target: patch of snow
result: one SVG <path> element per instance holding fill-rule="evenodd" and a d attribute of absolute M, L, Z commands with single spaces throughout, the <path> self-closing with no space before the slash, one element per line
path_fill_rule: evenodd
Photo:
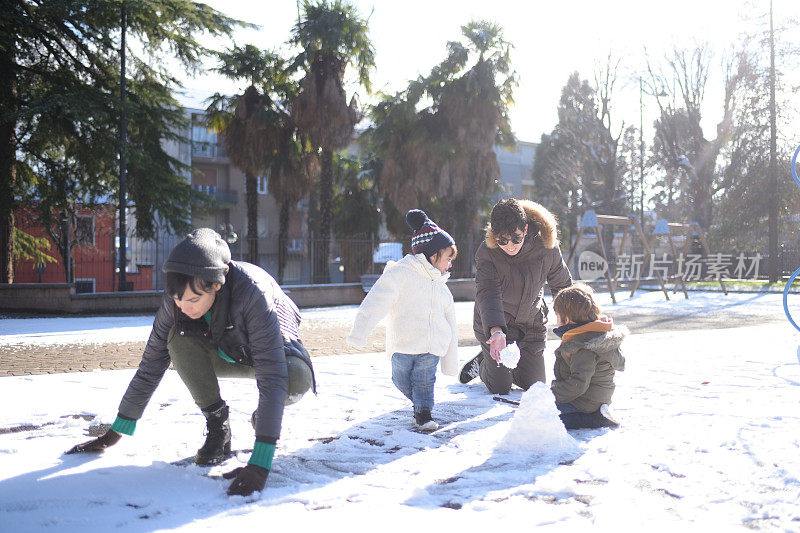
<path fill-rule="evenodd" d="M 539 457 L 554 457 L 561 461 L 578 459 L 580 452 L 580 448 L 576 440 L 569 435 L 559 417 L 559 412 L 554 403 L 552 393 L 547 385 L 543 383 L 536 383 L 523 394 L 518 408 L 512 420 L 507 433 L 498 446 L 498 450 L 518 454 L 528 454 Z"/>

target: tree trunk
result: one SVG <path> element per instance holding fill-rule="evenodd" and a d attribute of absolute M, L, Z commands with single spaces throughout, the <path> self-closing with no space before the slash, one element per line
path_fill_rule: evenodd
<path fill-rule="evenodd" d="M 329 148 L 323 148 L 322 153 L 320 184 L 320 231 L 318 252 L 316 261 L 317 281 L 326 284 L 329 280 L 328 266 L 329 262 L 330 235 L 332 208 L 331 204 L 332 196 L 333 166 L 333 151 Z"/>
<path fill-rule="evenodd" d="M 616 161 L 617 146 L 617 142 L 611 142 L 609 149 L 610 153 L 607 160 L 603 165 L 601 169 L 603 176 L 603 187 L 602 196 L 603 214 L 614 216 L 621 215 L 617 210 L 616 203 L 616 198 L 618 178 L 617 159 Z M 603 228 L 603 236 L 607 257 L 610 263 L 612 255 L 615 232 L 614 226 L 609 225 Z"/>
<path fill-rule="evenodd" d="M 710 227 L 712 222 L 713 191 L 716 162 L 721 151 L 724 140 L 719 136 L 712 142 L 702 144 L 698 154 L 697 161 L 692 162 L 696 173 L 694 177 L 695 187 L 693 198 L 693 222 L 697 222 L 706 233 Z"/>
<path fill-rule="evenodd" d="M 291 207 L 291 203 L 287 200 L 282 200 L 281 205 L 279 219 L 279 235 L 278 239 L 279 243 L 278 252 L 278 280 L 279 284 L 283 284 L 285 266 L 287 258 L 288 238 L 288 229 Z"/>
<path fill-rule="evenodd" d="M 13 265 L 14 247 L 14 211 L 16 204 L 14 197 L 16 182 L 16 141 L 15 137 L 16 119 L 18 108 L 16 97 L 16 73 L 14 67 L 14 58 L 16 45 L 14 38 L 15 32 L 14 28 L 2 28 L 11 36 L 12 42 L 9 48 L 0 52 L 0 85 L 0 152 L 0 283 L 13 283 L 14 277 Z M 10 11 L 16 12 L 18 2 L 13 2 L 13 6 L 5 8 Z"/>
<path fill-rule="evenodd" d="M 49 222 L 46 226 L 46 230 L 49 237 L 56 245 L 58 252 L 61 257 L 62 263 L 64 266 L 64 282 L 69 284 L 73 282 L 74 274 L 72 267 L 71 252 L 71 244 L 69 241 L 71 235 L 69 215 L 62 215 L 55 221 Z"/>
<path fill-rule="evenodd" d="M 693 201 L 693 219 L 689 222 L 697 222 L 705 233 L 707 232 L 712 222 L 712 176 L 701 175 L 697 177 L 698 182 Z"/>
<path fill-rule="evenodd" d="M 257 178 L 248 172 L 245 177 L 245 187 L 247 214 L 247 236 L 248 250 L 247 261 L 255 265 L 259 265 L 258 248 L 258 203 Z"/>
<path fill-rule="evenodd" d="M 568 235 L 565 242 L 570 252 L 575 243 L 573 242 L 577 236 L 578 228 L 578 209 L 577 194 L 575 190 L 569 190 L 569 201 L 567 221 L 568 229 Z M 561 241 L 564 241 L 563 236 Z"/>

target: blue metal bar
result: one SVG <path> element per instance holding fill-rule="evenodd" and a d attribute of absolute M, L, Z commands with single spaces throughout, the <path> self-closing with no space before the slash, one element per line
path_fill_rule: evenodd
<path fill-rule="evenodd" d="M 800 331 L 800 327 L 793 319 L 789 310 L 788 305 L 788 296 L 790 288 L 793 282 L 800 272 L 800 268 L 798 268 L 789 279 L 787 283 L 783 292 L 783 305 L 785 313 L 789 321 L 796 330 Z"/>
<path fill-rule="evenodd" d="M 798 268 L 788 280 L 783 293 L 783 306 L 787 318 L 794 328 L 800 331 L 800 327 L 793 319 L 788 307 L 788 296 L 791 285 L 800 272 L 800 268 Z M 800 187 L 800 181 L 796 169 L 796 164 L 798 156 L 800 153 L 800 145 L 794 152 L 791 163 L 791 172 L 794 180 Z"/>

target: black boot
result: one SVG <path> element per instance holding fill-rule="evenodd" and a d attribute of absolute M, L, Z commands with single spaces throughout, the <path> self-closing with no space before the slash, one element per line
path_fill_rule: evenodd
<path fill-rule="evenodd" d="M 466 384 L 479 376 L 480 365 L 483 358 L 483 353 L 479 351 L 478 355 L 466 363 L 462 368 L 459 374 L 459 380 L 461 384 Z"/>
<path fill-rule="evenodd" d="M 231 434 L 229 422 L 229 407 L 223 402 L 221 407 L 211 410 L 204 410 L 203 413 L 207 420 L 207 434 L 205 443 L 198 451 L 195 460 L 196 464 L 201 465 L 212 465 L 220 463 L 230 455 L 231 451 Z"/>
<path fill-rule="evenodd" d="M 419 411 L 414 411 L 415 424 L 417 428 L 421 430 L 426 432 L 435 431 L 440 426 L 436 422 L 432 420 L 431 414 L 431 410 L 428 408 L 423 408 Z"/>
<path fill-rule="evenodd" d="M 597 411 L 590 413 L 577 412 L 564 414 L 560 414 L 560 418 L 564 424 L 566 429 L 586 429 L 609 428 L 614 428 L 619 427 L 619 423 L 611 417 L 610 413 L 606 404 L 604 404 Z"/>

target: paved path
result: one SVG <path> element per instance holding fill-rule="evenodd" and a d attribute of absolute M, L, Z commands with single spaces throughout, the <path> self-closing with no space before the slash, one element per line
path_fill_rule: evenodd
<path fill-rule="evenodd" d="M 131 368 L 137 368 L 145 345 L 143 341 L 124 343 L 41 345 L 10 345 L 0 346 L 0 376 L 37 374 Z M 650 312 L 631 312 L 622 307 L 614 310 L 613 315 L 616 322 L 624 324 L 634 333 L 645 333 L 674 330 L 699 329 L 707 330 L 756 325 L 786 320 L 781 316 L 746 315 L 738 314 L 734 316 L 723 313 L 700 315 L 661 314 Z M 344 340 L 352 324 L 352 316 L 340 312 L 341 318 L 337 318 L 335 313 L 328 313 L 326 317 L 305 320 L 301 327 L 301 337 L 312 356 L 343 353 L 376 352 L 384 350 L 385 329 L 380 325 L 370 337 L 366 349 L 358 350 L 348 346 Z M 460 346 L 477 345 L 472 331 L 471 314 L 462 312 L 458 314 L 459 326 L 459 342 Z"/>

